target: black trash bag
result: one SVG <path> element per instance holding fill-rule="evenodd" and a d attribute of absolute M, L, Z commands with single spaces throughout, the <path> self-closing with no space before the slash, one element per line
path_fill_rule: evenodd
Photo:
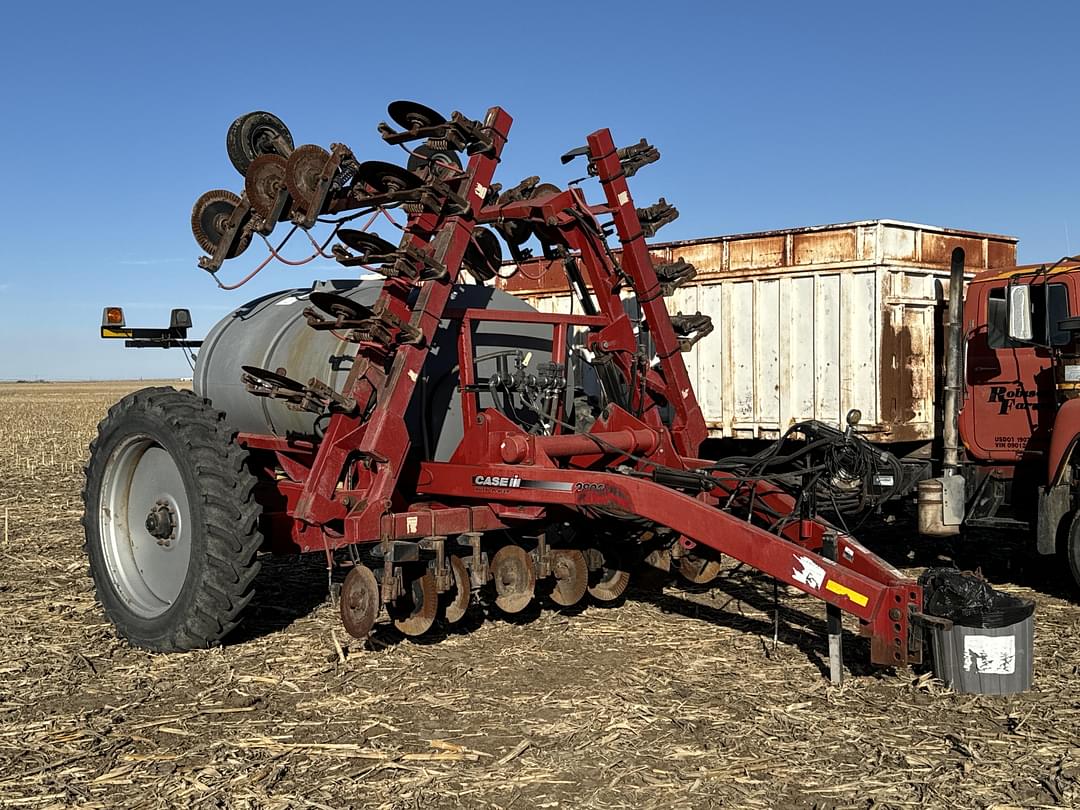
<path fill-rule="evenodd" d="M 960 626 L 983 628 L 999 628 L 1009 626 L 1025 620 L 1033 614 L 1035 605 L 1033 601 L 1010 595 L 996 590 L 978 575 L 953 568 L 930 568 L 920 576 L 918 582 L 924 593 L 924 610 L 927 614 L 949 619 Z"/>

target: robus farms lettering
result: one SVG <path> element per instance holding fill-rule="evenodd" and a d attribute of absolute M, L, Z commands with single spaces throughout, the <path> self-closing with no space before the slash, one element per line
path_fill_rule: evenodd
<path fill-rule="evenodd" d="M 476 475 L 473 480 L 474 485 L 478 486 L 508 488 L 518 488 L 521 484 L 521 480 L 520 476 L 494 476 Z"/>
<path fill-rule="evenodd" d="M 1035 390 L 1026 390 L 1019 385 L 1014 388 L 1010 388 L 1006 386 L 990 386 L 988 403 L 998 403 L 1000 408 L 999 414 L 1003 415 L 1014 409 L 1019 410 L 1037 410 L 1045 405 L 1038 400 L 1039 391 Z"/>

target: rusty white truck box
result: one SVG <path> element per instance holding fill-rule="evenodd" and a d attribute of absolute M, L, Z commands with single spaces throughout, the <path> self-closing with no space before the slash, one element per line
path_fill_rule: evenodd
<path fill-rule="evenodd" d="M 863 412 L 860 430 L 880 443 L 925 442 L 936 437 L 935 400 L 940 391 L 943 321 L 952 249 L 963 247 L 968 272 L 1015 265 L 1017 238 L 889 220 L 874 220 L 653 244 L 650 251 L 656 264 L 683 258 L 696 266 L 698 276 L 667 299 L 671 314 L 700 312 L 712 317 L 715 330 L 684 356 L 712 438 L 773 439 L 794 423 L 812 418 L 840 427 L 849 408 Z M 578 306 L 569 292 L 561 264 L 537 260 L 523 263 L 513 275 L 497 283 L 543 312 L 574 312 Z"/>

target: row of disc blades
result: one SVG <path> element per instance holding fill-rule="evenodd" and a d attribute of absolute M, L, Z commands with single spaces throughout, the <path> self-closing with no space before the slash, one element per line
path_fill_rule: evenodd
<path fill-rule="evenodd" d="M 402 567 L 404 594 L 387 608 L 396 628 L 407 636 L 419 636 L 431 628 L 440 612 L 449 624 L 457 623 L 465 616 L 472 598 L 470 573 L 462 556 L 450 556 L 449 562 L 454 584 L 444 594 L 439 595 L 434 574 L 425 564 L 406 565 Z M 550 551 L 551 578 L 543 595 L 558 607 L 570 607 L 581 601 L 587 593 L 600 602 L 613 602 L 623 595 L 630 581 L 630 572 L 610 554 L 606 556 L 597 549 L 556 548 Z M 537 595 L 537 575 L 532 555 L 519 545 L 507 544 L 496 551 L 489 565 L 495 605 L 504 613 L 513 615 L 526 609 Z M 380 588 L 376 575 L 366 565 L 358 564 L 351 569 L 342 586 L 340 608 L 344 627 L 354 637 L 366 638 L 376 621 L 380 606 Z"/>

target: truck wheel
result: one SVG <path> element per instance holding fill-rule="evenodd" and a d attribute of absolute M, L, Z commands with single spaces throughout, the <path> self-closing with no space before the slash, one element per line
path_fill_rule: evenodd
<path fill-rule="evenodd" d="M 1067 535 L 1059 541 L 1059 556 L 1063 556 L 1067 560 L 1068 568 L 1074 588 L 1080 591 L 1080 510 L 1078 510 L 1071 521 Z"/>
<path fill-rule="evenodd" d="M 156 651 L 188 650 L 216 645 L 237 625 L 251 597 L 259 563 L 256 556 L 262 540 L 258 525 L 261 510 L 253 495 L 256 480 L 247 467 L 247 454 L 225 423 L 225 415 L 191 393 L 168 388 L 147 388 L 126 396 L 110 409 L 91 444 L 83 495 L 86 550 L 98 600 L 121 636 L 136 646 Z"/>

